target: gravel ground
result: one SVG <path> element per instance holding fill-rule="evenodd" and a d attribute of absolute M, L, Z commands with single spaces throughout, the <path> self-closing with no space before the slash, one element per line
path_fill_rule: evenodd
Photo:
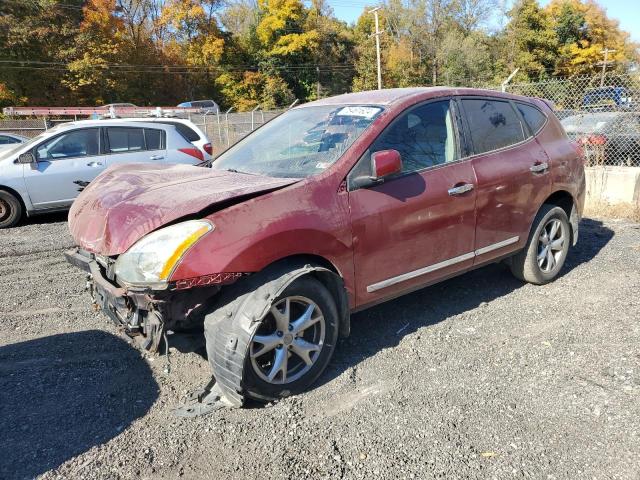
<path fill-rule="evenodd" d="M 93 311 L 83 288 L 83 274 L 65 263 L 61 252 L 72 243 L 61 215 L 37 220 L 0 234 L 0 478 L 178 478 L 374 478 L 389 479 L 445 477 L 470 478 L 640 478 L 640 225 L 620 221 L 584 220 L 578 249 L 571 252 L 561 278 L 546 287 L 522 285 L 501 265 L 487 267 L 353 316 L 352 336 L 340 343 L 331 366 L 311 392 L 269 406 L 216 412 L 206 417 L 179 420 L 170 413 L 186 393 L 207 381 L 208 363 L 196 353 L 172 355 L 172 373 L 164 374 L 165 358 L 143 356 L 122 340 L 103 314 Z"/>

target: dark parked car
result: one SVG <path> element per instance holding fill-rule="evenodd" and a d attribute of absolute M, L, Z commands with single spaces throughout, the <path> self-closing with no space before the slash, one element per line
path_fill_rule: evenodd
<path fill-rule="evenodd" d="M 622 165 L 627 166 L 640 165 L 640 112 L 595 112 L 575 115 L 564 118 L 561 122 L 569 137 L 577 142 L 583 147 L 587 166 L 610 165 Z"/>
<path fill-rule="evenodd" d="M 66 253 L 69 261 L 89 271 L 93 300 L 119 325 L 149 349 L 163 349 L 167 331 L 170 340 L 182 330 L 203 329 L 217 391 L 228 402 L 240 406 L 246 398 L 268 401 L 304 391 L 316 380 L 331 359 L 338 337 L 350 334 L 350 313 L 490 263 L 505 260 L 517 278 L 540 285 L 557 277 L 571 245 L 576 244 L 585 191 L 583 161 L 545 101 L 475 89 L 415 88 L 354 93 L 320 100 L 290 110 L 260 128 L 221 155 L 210 169 L 181 166 L 122 166 L 109 169 L 87 187 L 74 204 L 69 215 L 70 229 L 78 247 Z"/>

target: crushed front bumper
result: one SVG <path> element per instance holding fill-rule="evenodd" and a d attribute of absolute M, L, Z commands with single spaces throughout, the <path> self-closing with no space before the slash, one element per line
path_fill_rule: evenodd
<path fill-rule="evenodd" d="M 101 309 L 116 325 L 122 333 L 135 340 L 143 348 L 154 352 L 158 351 L 165 329 L 165 323 L 162 313 L 158 307 L 162 300 L 156 298 L 152 291 L 132 291 L 119 286 L 107 277 L 107 268 L 99 264 L 94 255 L 78 248 L 74 248 L 65 252 L 65 257 L 69 263 L 87 272 L 87 281 L 86 288 L 89 292 L 96 309 Z"/>

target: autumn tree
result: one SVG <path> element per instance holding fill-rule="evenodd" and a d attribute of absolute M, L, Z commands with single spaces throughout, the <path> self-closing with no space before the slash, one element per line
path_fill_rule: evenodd
<path fill-rule="evenodd" d="M 582 2 L 578 0 L 554 0 L 547 6 L 546 10 L 552 19 L 560 47 L 559 51 L 560 55 L 556 67 L 556 73 L 565 76 L 581 74 L 591 74 L 599 72 L 601 67 L 597 64 L 603 60 L 603 50 L 606 48 L 612 51 L 608 54 L 608 59 L 613 69 L 619 72 L 625 71 L 629 64 L 638 60 L 637 46 L 630 41 L 629 34 L 621 30 L 617 21 L 608 18 L 605 11 L 596 3 L 592 1 Z"/>
<path fill-rule="evenodd" d="M 0 59 L 3 63 L 0 69 L 0 89 L 2 93 L 1 103 L 5 105 L 11 103 L 28 103 L 46 105 L 58 105 L 69 104 L 73 98 L 60 80 L 64 73 L 66 63 L 72 56 L 79 26 L 82 19 L 82 0 L 68 0 L 63 7 L 56 0 L 2 0 L 0 4 Z"/>
<path fill-rule="evenodd" d="M 555 65 L 558 54 L 558 39 L 551 20 L 548 13 L 542 9 L 536 0 L 518 0 L 508 14 L 510 19 L 505 31 L 506 47 L 504 60 L 502 67 L 506 67 L 505 74 L 516 68 L 520 69 L 517 79 L 522 80 L 539 80 L 551 76 L 555 69 Z"/>

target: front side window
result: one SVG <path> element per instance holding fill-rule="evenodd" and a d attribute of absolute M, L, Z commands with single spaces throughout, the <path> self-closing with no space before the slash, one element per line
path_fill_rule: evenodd
<path fill-rule="evenodd" d="M 506 147 L 523 141 L 525 137 L 523 126 L 509 102 L 496 100 L 478 99 L 463 99 L 462 102 L 466 115 L 475 155 Z"/>
<path fill-rule="evenodd" d="M 37 160 L 53 160 L 98 155 L 99 153 L 99 129 L 94 128 L 73 131 L 57 136 L 41 145 L 37 149 Z"/>
<path fill-rule="evenodd" d="M 321 172 L 337 161 L 383 110 L 381 107 L 361 105 L 329 105 L 323 106 L 305 107 L 289 110 L 277 117 L 246 137 L 224 153 L 213 164 L 211 168 L 280 177 L 303 178 Z"/>
<path fill-rule="evenodd" d="M 145 150 L 144 134 L 142 128 L 110 127 L 106 129 L 109 153 L 120 153 L 133 152 Z"/>
<path fill-rule="evenodd" d="M 396 150 L 400 153 L 403 165 L 403 173 L 417 171 L 457 160 L 456 149 L 456 144 L 450 105 L 450 100 L 429 103 L 413 109 L 395 120 L 388 129 L 383 132 L 370 149 L 370 153 L 391 149 Z"/>

